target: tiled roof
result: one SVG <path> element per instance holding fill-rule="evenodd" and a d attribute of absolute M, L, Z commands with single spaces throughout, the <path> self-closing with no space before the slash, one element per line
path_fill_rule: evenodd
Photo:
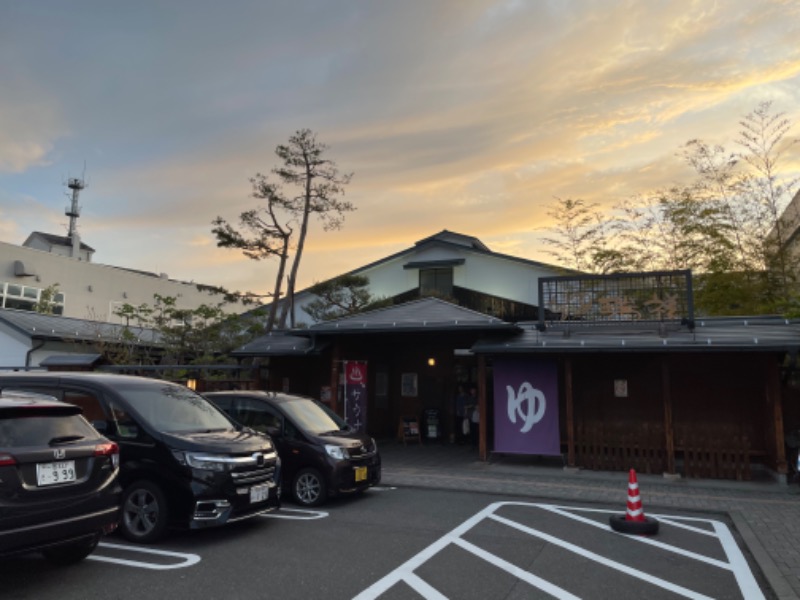
<path fill-rule="evenodd" d="M 514 324 L 435 298 L 429 297 L 394 306 L 358 314 L 312 325 L 305 331 L 316 334 L 337 333 L 354 333 L 444 331 L 463 330 L 484 330 L 488 331 L 515 330 Z"/>
<path fill-rule="evenodd" d="M 301 337 L 285 332 L 272 332 L 248 343 L 231 353 L 234 356 L 283 356 L 316 354 L 322 348 L 318 343 L 315 347 L 314 340 L 307 337 Z"/>
<path fill-rule="evenodd" d="M 122 325 L 27 311 L 11 309 L 0 309 L 0 324 L 5 325 L 33 338 L 42 339 L 70 339 L 84 341 L 100 340 L 110 342 L 120 341 L 126 328 Z M 160 336 L 156 330 L 147 328 L 129 327 L 128 331 L 136 336 L 138 343 L 147 344 L 158 344 Z"/>
<path fill-rule="evenodd" d="M 789 320 L 778 317 L 751 317 L 729 318 L 703 318 L 696 322 L 693 330 L 685 326 L 660 332 L 656 327 L 630 327 L 620 324 L 613 326 L 592 326 L 576 324 L 558 324 L 539 331 L 534 324 L 521 324 L 522 332 L 500 339 L 482 340 L 473 345 L 472 352 L 486 354 L 518 353 L 597 352 L 692 352 L 747 351 L 796 352 L 800 347 L 800 320 Z"/>

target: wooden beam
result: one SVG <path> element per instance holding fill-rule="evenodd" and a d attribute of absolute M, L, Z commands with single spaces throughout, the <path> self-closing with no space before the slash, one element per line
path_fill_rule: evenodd
<path fill-rule="evenodd" d="M 331 409 L 338 414 L 339 367 L 340 358 L 340 348 L 338 340 L 334 342 L 331 360 L 331 377 L 330 381 L 331 389 Z"/>
<path fill-rule="evenodd" d="M 567 465 L 570 467 L 575 467 L 575 434 L 573 384 L 573 375 L 572 362 L 570 358 L 566 358 L 564 364 L 565 393 L 566 413 L 567 443 Z"/>
<path fill-rule="evenodd" d="M 670 367 L 667 355 L 662 355 L 661 360 L 661 364 L 662 396 L 664 408 L 664 428 L 666 453 L 667 473 L 672 475 L 675 474 L 675 447 L 673 423 L 673 413 L 670 380 Z"/>
<path fill-rule="evenodd" d="M 479 458 L 483 461 L 487 461 L 488 457 L 486 428 L 487 430 L 487 396 L 486 392 L 487 388 L 487 379 L 486 359 L 484 355 L 478 355 L 478 386 L 479 408 Z"/>

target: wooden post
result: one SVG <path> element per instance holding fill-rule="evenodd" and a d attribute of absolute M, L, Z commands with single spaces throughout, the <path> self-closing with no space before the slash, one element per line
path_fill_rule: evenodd
<path fill-rule="evenodd" d="M 662 356 L 661 363 L 662 394 L 664 409 L 664 427 L 666 452 L 667 474 L 675 474 L 675 450 L 672 406 L 670 380 L 670 370 L 667 356 Z"/>
<path fill-rule="evenodd" d="M 780 390 L 780 375 L 779 366 L 774 356 L 767 354 L 765 360 L 765 365 L 764 369 L 766 378 L 765 392 L 768 410 L 768 418 L 773 419 L 773 426 L 772 435 L 772 439 L 776 472 L 783 475 L 788 474 L 788 468 L 785 449 L 785 438 Z"/>
<path fill-rule="evenodd" d="M 573 382 L 573 377 L 572 362 L 570 358 L 566 358 L 564 364 L 565 391 L 566 413 L 567 443 L 567 465 L 570 467 L 575 467 L 576 456 L 575 455 L 575 434 L 574 411 Z"/>
<path fill-rule="evenodd" d="M 338 401 L 339 379 L 339 375 L 340 349 L 338 341 L 336 341 L 333 346 L 331 362 L 331 378 L 330 382 L 331 388 L 331 409 L 338 414 Z"/>
<path fill-rule="evenodd" d="M 479 459 L 486 462 L 488 457 L 487 444 L 487 437 L 486 432 L 487 428 L 486 383 L 486 359 L 484 355 L 479 355 L 478 360 L 478 387 L 479 409 Z"/>

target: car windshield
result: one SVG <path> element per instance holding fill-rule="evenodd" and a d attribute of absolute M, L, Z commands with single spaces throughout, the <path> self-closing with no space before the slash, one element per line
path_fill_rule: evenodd
<path fill-rule="evenodd" d="M 348 424 L 340 417 L 332 411 L 310 399 L 298 398 L 282 404 L 281 407 L 300 429 L 313 434 L 331 433 L 350 430 Z"/>
<path fill-rule="evenodd" d="M 128 386 L 121 388 L 122 396 L 139 415 L 159 431 L 170 432 L 178 432 L 226 430 L 234 427 L 227 417 L 204 398 L 188 388 L 171 384 L 164 385 Z"/>

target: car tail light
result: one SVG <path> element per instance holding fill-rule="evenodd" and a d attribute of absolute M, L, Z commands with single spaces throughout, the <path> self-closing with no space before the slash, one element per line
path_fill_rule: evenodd
<path fill-rule="evenodd" d="M 110 456 L 113 464 L 115 468 L 119 465 L 119 447 L 117 443 L 113 442 L 106 442 L 95 446 L 94 452 L 95 456 Z"/>
<path fill-rule="evenodd" d="M 6 466 L 13 465 L 17 464 L 15 457 L 9 454 L 5 453 L 0 453 L 0 466 Z"/>

